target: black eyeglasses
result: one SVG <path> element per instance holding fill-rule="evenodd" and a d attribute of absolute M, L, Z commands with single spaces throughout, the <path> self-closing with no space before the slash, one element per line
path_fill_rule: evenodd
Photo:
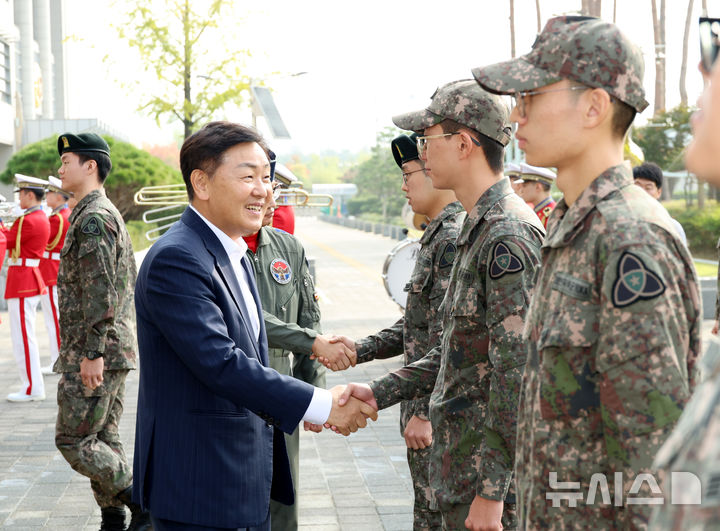
<path fill-rule="evenodd" d="M 577 85 L 577 86 L 564 87 L 551 89 L 528 91 L 519 91 L 510 94 L 514 101 L 516 109 L 517 108 L 521 118 L 526 118 L 526 99 L 530 96 L 543 94 L 552 92 L 584 90 L 589 90 L 589 87 Z"/>
<path fill-rule="evenodd" d="M 403 182 L 406 186 L 407 185 L 409 176 L 414 173 L 419 172 L 423 172 L 426 170 L 423 168 L 420 169 L 415 170 L 408 172 L 403 172 L 402 175 Z"/>
<path fill-rule="evenodd" d="M 716 18 L 700 17 L 699 22 L 700 47 L 702 68 L 708 73 L 710 73 L 714 63 L 717 58 L 720 45 L 720 19 Z"/>

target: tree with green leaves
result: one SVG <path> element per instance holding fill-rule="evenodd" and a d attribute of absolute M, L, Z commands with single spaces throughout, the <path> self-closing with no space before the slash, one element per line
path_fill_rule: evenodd
<path fill-rule="evenodd" d="M 399 130 L 393 127 L 388 127 L 377 134 L 376 143 L 372 148 L 370 157 L 350 170 L 345 180 L 355 183 L 358 188 L 358 194 L 347 202 L 349 214 L 357 215 L 368 212 L 381 214 L 383 222 L 387 223 L 390 217 L 400 215 L 401 210 L 406 201 L 401 188 L 401 174 L 395 162 L 390 149 L 391 140 L 400 134 Z"/>
<path fill-rule="evenodd" d="M 217 50 L 217 39 L 208 39 L 210 32 L 219 33 L 218 21 L 222 20 L 232 3 L 227 0 L 213 0 L 199 3 L 188 0 L 167 0 L 161 3 L 142 0 L 129 0 L 130 8 L 125 19 L 116 25 L 120 37 L 126 40 L 130 47 L 136 50 L 145 69 L 154 73 L 158 83 L 153 83 L 152 93 L 145 96 L 139 110 L 149 112 L 159 124 L 161 118 L 177 119 L 183 123 L 185 139 L 201 125 L 209 120 L 228 103 L 243 104 L 249 93 L 250 79 L 243 71 L 245 58 L 251 56 L 248 49 Z M 145 89 L 138 80 L 136 89 Z M 221 58 L 215 61 L 219 51 Z"/>
<path fill-rule="evenodd" d="M 139 219 L 146 207 L 134 205 L 134 194 L 144 186 L 181 183 L 182 179 L 180 172 L 172 168 L 159 159 L 129 143 L 120 141 L 108 136 L 103 136 L 110 148 L 113 167 L 104 185 L 107 195 L 119 210 L 125 220 Z M 0 174 L 0 182 L 13 183 L 15 173 L 46 179 L 50 175 L 57 176 L 57 170 L 60 165 L 60 158 L 57 151 L 57 136 L 52 136 L 41 141 L 27 145 L 15 153 L 8 162 L 5 171 Z"/>
<path fill-rule="evenodd" d="M 645 160 L 654 162 L 667 171 L 678 171 L 685 168 L 683 155 L 685 149 L 691 138 L 691 132 L 689 120 L 693 110 L 681 104 L 674 108 L 667 111 L 661 111 L 649 120 L 645 126 L 635 128 L 633 132 L 633 139 L 643 150 Z"/>

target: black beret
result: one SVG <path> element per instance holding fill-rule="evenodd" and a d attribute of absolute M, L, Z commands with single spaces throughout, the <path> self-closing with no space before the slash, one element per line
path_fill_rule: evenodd
<path fill-rule="evenodd" d="M 90 153 L 95 152 L 104 154 L 110 157 L 110 150 L 108 145 L 102 137 L 95 133 L 82 133 L 78 134 L 66 133 L 59 136 L 57 144 L 59 156 L 66 152 L 85 153 Z"/>
<path fill-rule="evenodd" d="M 392 153 L 397 164 L 400 168 L 405 163 L 414 160 L 418 160 L 419 156 L 417 148 L 417 133 L 413 133 L 410 135 L 403 134 L 391 140 L 391 147 Z"/>

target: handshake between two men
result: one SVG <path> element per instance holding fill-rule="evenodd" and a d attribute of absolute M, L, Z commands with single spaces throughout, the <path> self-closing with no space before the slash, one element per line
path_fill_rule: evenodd
<path fill-rule="evenodd" d="M 325 427 L 345 436 L 367 426 L 367 419 L 377 420 L 378 414 L 378 408 L 372 392 L 368 386 L 359 393 L 360 397 L 353 394 L 353 390 L 358 389 L 359 384 L 337 385 L 330 390 L 333 398 L 332 408 Z M 357 364 L 357 352 L 354 341 L 344 336 L 334 336 L 318 335 L 313 343 L 311 359 L 316 360 L 332 371 L 341 371 Z M 324 426 L 305 421 L 303 426 L 306 431 L 321 432 Z"/>
<path fill-rule="evenodd" d="M 378 406 L 370 385 L 358 383 L 351 383 L 347 385 L 340 385 L 331 389 L 333 396 L 333 411 L 325 426 L 338 433 L 346 435 L 366 426 L 366 418 L 370 417 L 376 421 Z M 344 370 L 357 364 L 357 343 L 346 336 L 318 336 L 313 346 L 313 353 L 311 358 L 316 360 L 332 371 Z M 430 420 L 412 415 L 405 422 L 403 433 L 407 447 L 414 450 L 421 450 L 430 446 L 432 442 L 432 430 Z M 350 412 L 346 408 L 360 402 L 365 404 L 365 412 L 368 407 L 374 410 L 374 417 L 366 414 L 364 419 L 357 419 L 353 426 L 335 423 L 333 415 L 335 413 L 336 395 L 338 408 L 337 414 L 344 413 L 350 417 Z M 307 431 L 321 432 L 324 426 L 305 422 L 303 428 Z M 376 358 L 374 357 L 367 359 L 362 359 L 360 363 Z"/>

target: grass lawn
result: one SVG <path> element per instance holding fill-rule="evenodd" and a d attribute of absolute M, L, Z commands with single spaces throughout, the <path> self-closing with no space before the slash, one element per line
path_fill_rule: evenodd
<path fill-rule="evenodd" d="M 709 264 L 694 262 L 697 273 L 699 277 L 716 277 L 718 270 L 718 266 Z"/>

